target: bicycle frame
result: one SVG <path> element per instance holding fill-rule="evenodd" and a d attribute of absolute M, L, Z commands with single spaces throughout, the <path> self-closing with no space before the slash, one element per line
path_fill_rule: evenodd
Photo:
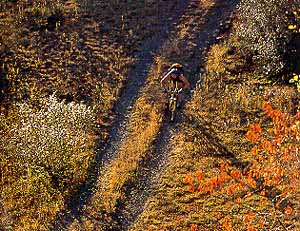
<path fill-rule="evenodd" d="M 182 91 L 182 87 L 180 90 L 178 87 L 178 82 L 176 81 L 174 86 L 174 81 L 172 85 L 173 85 L 172 90 L 168 91 L 169 95 L 168 109 L 171 114 L 170 120 L 173 122 L 174 121 L 177 108 L 178 96 Z"/>

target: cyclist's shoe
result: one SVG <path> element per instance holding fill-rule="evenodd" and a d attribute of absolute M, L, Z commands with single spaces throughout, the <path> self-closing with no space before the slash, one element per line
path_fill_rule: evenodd
<path fill-rule="evenodd" d="M 181 108 L 181 102 L 177 101 L 177 103 L 176 108 L 179 109 Z"/>

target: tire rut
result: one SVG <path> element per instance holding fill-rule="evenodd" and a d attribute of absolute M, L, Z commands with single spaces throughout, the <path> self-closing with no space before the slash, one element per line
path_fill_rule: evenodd
<path fill-rule="evenodd" d="M 138 171 L 139 176 L 137 176 L 135 182 L 126 187 L 125 199 L 119 202 L 116 212 L 113 215 L 113 219 L 118 223 L 118 227 L 113 227 L 113 231 L 128 231 L 142 213 L 149 197 L 153 192 L 160 175 L 168 162 L 167 157 L 168 153 L 171 148 L 169 144 L 173 136 L 176 136 L 177 132 L 177 127 L 176 123 L 172 124 L 166 121 L 162 127 L 153 145 L 152 150 L 150 150 L 147 159 L 140 163 Z M 229 0 L 225 1 L 219 0 L 215 2 L 217 6 L 209 10 L 205 16 L 207 20 L 199 29 L 196 28 L 200 25 L 191 24 L 190 26 L 192 31 L 196 29 L 197 34 L 192 42 L 196 43 L 196 45 L 193 49 L 195 50 L 194 58 L 189 60 L 185 60 L 190 74 L 193 74 L 192 78 L 189 78 L 192 87 L 195 87 L 198 79 L 198 75 L 195 75 L 199 70 L 203 62 L 203 51 L 216 42 L 215 36 L 220 26 L 220 23 L 228 18 L 235 8 L 239 1 L 237 0 Z M 186 120 L 183 114 L 178 115 L 177 124 L 183 123 Z M 191 17 L 193 17 L 193 6 L 185 12 Z M 191 94 L 186 97 L 185 103 L 187 103 L 191 97 Z M 198 1 L 190 1 L 191 5 L 194 5 L 192 3 Z M 192 51 L 186 50 L 187 53 Z"/>
<path fill-rule="evenodd" d="M 131 109 L 135 102 L 139 97 L 140 91 L 145 84 L 146 78 L 153 62 L 155 55 L 159 50 L 164 42 L 169 36 L 168 32 L 177 24 L 177 16 L 170 21 L 166 20 L 160 31 L 157 32 L 157 35 L 145 41 L 135 54 L 134 56 L 138 61 L 135 66 L 135 68 L 129 71 L 127 80 L 120 97 L 120 98 L 113 109 L 117 116 L 113 122 L 110 134 L 110 140 L 102 147 L 97 150 L 96 156 L 94 161 L 95 163 L 90 167 L 87 179 L 85 183 L 79 187 L 78 191 L 66 202 L 65 209 L 58 214 L 51 226 L 50 230 L 67 230 L 74 220 L 75 219 L 80 220 L 83 208 L 87 203 L 93 194 L 95 186 L 104 169 L 116 156 L 117 151 L 120 145 L 127 135 L 128 133 L 128 129 L 127 124 L 129 124 Z M 191 0 L 180 0 L 173 12 L 176 15 L 181 15 Z"/>

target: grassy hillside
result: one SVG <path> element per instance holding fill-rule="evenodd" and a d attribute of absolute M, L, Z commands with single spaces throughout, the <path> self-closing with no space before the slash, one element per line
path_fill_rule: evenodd
<path fill-rule="evenodd" d="M 126 113 L 125 127 L 114 154 L 100 171 L 97 183 L 91 190 L 91 196 L 78 214 L 62 230 L 283 230 L 300 230 L 299 197 L 299 89 L 300 17 L 299 2 L 283 0 L 277 1 L 249 0 L 233 1 L 202 0 L 180 1 L 85 1 L 77 0 L 59 1 L 5 0 L 0 3 L 0 210 L 0 230 L 49 230 L 61 212 L 72 208 L 66 208 L 68 199 L 77 197 L 79 187 L 90 180 L 91 170 L 96 165 L 97 154 L 111 143 L 110 132 L 115 128 L 114 121 L 124 115 L 118 115 L 115 106 L 129 100 L 125 89 L 134 89 L 136 97 Z M 159 78 L 173 61 L 184 63 L 186 77 L 192 82 L 193 94 L 179 114 L 179 124 L 168 124 L 165 111 L 166 99 L 159 86 Z M 137 82 L 141 86 L 129 88 Z M 132 76 L 140 80 L 133 83 Z M 200 84 L 196 85 L 200 75 Z"/>
<path fill-rule="evenodd" d="M 155 191 L 148 201 L 146 208 L 130 230 L 162 230 L 300 230 L 299 197 L 299 166 L 292 161 L 299 161 L 298 153 L 299 141 L 299 93 L 295 86 L 283 84 L 287 79 L 291 79 L 299 67 L 297 63 L 290 63 L 284 66 L 285 71 L 277 75 L 270 75 L 262 74 L 261 68 L 249 47 L 243 47 L 248 41 L 240 37 L 238 33 L 240 29 L 245 8 L 257 1 L 242 1 L 233 19 L 230 31 L 225 29 L 220 31 L 221 42 L 212 46 L 209 50 L 201 83 L 184 112 L 188 117 L 184 123 L 180 125 L 171 144 L 171 150 L 168 155 L 169 161 L 168 165 L 163 172 Z M 298 14 L 296 8 L 286 5 L 293 12 L 295 21 Z M 298 41 L 298 32 L 294 31 L 292 42 Z M 285 20 L 285 33 L 290 34 L 288 27 L 289 23 Z M 293 56 L 295 51 L 288 50 L 289 55 Z M 299 28 L 298 24 L 294 21 L 293 28 Z M 278 49 L 286 49 L 282 43 Z M 300 49 L 294 43 L 294 49 Z M 270 24 L 265 25 L 270 31 Z M 252 36 L 259 37 L 259 33 Z M 276 7 L 270 4 L 270 8 Z"/>
<path fill-rule="evenodd" d="M 106 142 L 108 138 L 108 129 L 114 117 L 113 107 L 118 98 L 130 67 L 134 66 L 134 55 L 142 44 L 144 39 L 150 37 L 158 22 L 156 13 L 158 9 L 157 4 L 143 1 L 131 4 L 111 2 L 99 2 L 95 9 L 95 2 L 67 1 L 54 2 L 50 1 L 27 1 L 6 1 L 1 3 L 1 109 L 2 116 L 1 121 L 1 199 L 7 219 L 3 222 L 3 226 L 17 230 L 46 230 L 49 224 L 59 210 L 63 208 L 65 201 L 85 179 L 89 167 L 93 162 L 96 147 Z M 71 149 L 67 146 L 59 147 L 58 143 L 46 148 L 45 152 L 50 152 L 51 159 L 57 158 L 56 163 L 49 163 L 49 159 L 41 162 L 22 161 L 23 146 L 19 147 L 19 154 L 16 150 L 16 144 L 7 147 L 7 142 L 16 137 L 25 142 L 27 138 L 13 132 L 14 128 L 22 129 L 25 125 L 23 116 L 17 116 L 23 110 L 32 110 L 39 126 L 46 121 L 59 133 L 61 128 L 71 129 L 72 136 L 68 140 L 64 140 L 65 136 L 58 138 L 57 142 L 71 142 L 79 146 Z M 21 177 L 26 177 L 25 183 L 33 187 L 40 187 L 40 182 L 32 179 L 31 171 L 38 168 L 41 173 L 38 177 L 47 182 L 43 189 L 32 188 L 29 192 L 20 193 L 15 190 L 24 183 L 16 180 Z M 32 150 L 27 151 L 34 153 L 45 142 L 38 139 L 40 135 L 32 135 L 40 131 L 40 126 L 22 135 L 34 136 Z M 46 112 L 52 104 L 56 108 L 62 105 L 66 110 L 53 115 L 67 121 L 49 121 Z M 80 120 L 89 120 L 81 127 L 74 127 Z M 44 196 L 41 191 L 47 194 L 48 202 L 40 202 Z M 77 133 L 82 133 L 81 140 L 74 141 Z M 55 99 L 47 101 L 47 96 L 55 94 Z M 26 109 L 16 105 L 20 103 L 26 103 Z M 26 119 L 30 125 L 31 116 L 29 112 Z M 78 118 L 71 118 L 71 115 L 79 113 Z M 87 110 L 92 110 L 94 114 L 89 115 Z M 147 17 L 144 21 L 137 20 L 142 17 Z M 76 120 L 69 125 L 69 119 Z M 77 149 L 84 147 L 84 153 Z M 74 108 L 67 103 L 75 103 Z M 71 155 L 66 156 L 66 148 Z M 18 206 L 20 200 L 25 202 Z M 90 106 L 85 110 L 84 105 Z M 60 134 L 53 134 L 56 138 Z M 50 136 L 48 142 L 54 137 Z M 81 106 L 81 111 L 76 109 Z M 61 99 L 64 103 L 60 104 Z"/>
<path fill-rule="evenodd" d="M 64 202 L 85 179 L 89 165 L 93 162 L 96 146 L 107 139 L 107 127 L 113 114 L 111 110 L 119 94 L 128 68 L 133 62 L 121 44 L 114 41 L 117 37 L 117 32 L 108 37 L 105 32 L 100 31 L 99 23 L 80 6 L 80 2 L 72 1 L 53 2 L 49 1 L 7 1 L 1 4 L 1 113 L 1 201 L 6 217 L 1 224 L 7 230 L 47 230 L 49 223 L 55 216 L 58 211 L 63 208 Z M 46 99 L 53 94 L 52 98 Z"/>

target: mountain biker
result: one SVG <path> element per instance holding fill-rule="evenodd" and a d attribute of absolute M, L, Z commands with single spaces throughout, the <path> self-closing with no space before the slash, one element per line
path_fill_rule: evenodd
<path fill-rule="evenodd" d="M 178 102 L 179 100 L 177 107 L 178 105 L 178 108 L 182 101 L 182 95 L 183 91 L 190 88 L 190 84 L 188 80 L 185 78 L 184 73 L 183 67 L 182 65 L 178 63 L 173 63 L 175 64 L 172 64 L 168 71 L 168 73 L 161 79 L 160 84 L 161 82 L 161 87 L 163 87 L 164 82 L 168 80 L 170 81 L 172 88 L 174 88 L 176 81 L 179 89 L 182 89 L 178 96 Z"/>

